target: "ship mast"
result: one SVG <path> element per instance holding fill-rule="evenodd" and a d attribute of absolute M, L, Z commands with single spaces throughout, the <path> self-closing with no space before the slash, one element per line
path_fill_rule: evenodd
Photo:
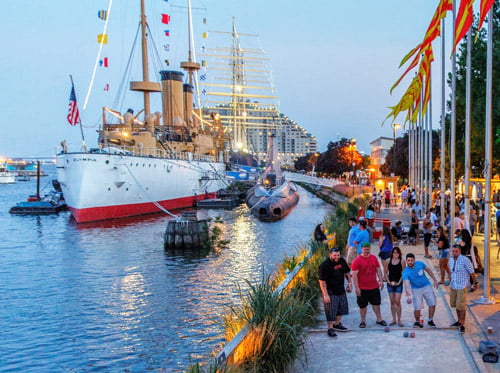
<path fill-rule="evenodd" d="M 188 61 L 184 62 L 181 62 L 180 67 L 184 70 L 188 72 L 189 79 L 189 83 L 192 87 L 194 81 L 193 77 L 194 73 L 200 69 L 200 64 L 193 61 L 193 46 L 194 42 L 193 35 L 192 16 L 191 7 L 191 2 L 192 1 L 188 0 L 188 34 L 189 40 L 188 57 Z"/>
<path fill-rule="evenodd" d="M 142 60 L 143 80 L 130 82 L 130 89 L 134 91 L 139 91 L 143 92 L 144 106 L 144 117 L 148 116 L 150 113 L 150 92 L 161 92 L 161 88 L 159 83 L 149 81 L 148 55 L 147 42 L 147 23 L 145 11 L 145 0 L 141 0 L 141 38 L 142 56 Z"/>

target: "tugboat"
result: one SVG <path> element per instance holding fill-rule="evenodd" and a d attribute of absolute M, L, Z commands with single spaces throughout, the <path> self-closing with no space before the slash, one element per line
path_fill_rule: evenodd
<path fill-rule="evenodd" d="M 266 168 L 262 175 L 261 181 L 247 191 L 246 202 L 253 215 L 262 221 L 271 222 L 279 220 L 285 217 L 295 207 L 299 200 L 299 196 L 297 187 L 293 182 L 285 180 L 282 175 L 279 161 L 277 155 L 277 148 L 274 143 L 275 136 L 274 134 L 269 137 L 268 162 Z"/>

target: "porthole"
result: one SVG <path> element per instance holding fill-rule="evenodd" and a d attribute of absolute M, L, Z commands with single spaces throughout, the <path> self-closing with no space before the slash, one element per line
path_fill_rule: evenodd
<path fill-rule="evenodd" d="M 129 190 L 127 186 L 126 191 L 128 191 Z"/>
<path fill-rule="evenodd" d="M 108 187 L 108 191 L 111 191 L 111 189 L 112 188 Z"/>
<path fill-rule="evenodd" d="M 105 164 L 109 164 L 109 160 L 107 160 L 106 159 Z"/>

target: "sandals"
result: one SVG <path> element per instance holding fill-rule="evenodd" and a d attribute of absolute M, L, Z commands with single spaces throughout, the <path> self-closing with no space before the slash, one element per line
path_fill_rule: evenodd
<path fill-rule="evenodd" d="M 397 324 L 398 323 L 394 321 L 390 323 L 389 326 L 393 326 Z"/>
<path fill-rule="evenodd" d="M 377 321 L 376 320 L 376 324 L 386 327 L 384 326 L 387 326 L 387 323 L 383 320 L 379 321 L 381 322 Z"/>
<path fill-rule="evenodd" d="M 366 323 L 364 322 L 362 322 L 359 324 L 359 328 L 366 328 Z"/>
<path fill-rule="evenodd" d="M 404 327 L 405 326 L 404 323 L 400 322 L 401 323 L 398 323 L 399 328 L 400 327 Z"/>

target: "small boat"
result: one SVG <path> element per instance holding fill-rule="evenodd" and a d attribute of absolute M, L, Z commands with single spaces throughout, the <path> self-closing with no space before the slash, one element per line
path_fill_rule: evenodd
<path fill-rule="evenodd" d="M 30 177 L 31 178 L 29 174 L 22 173 L 18 173 L 17 177 L 16 175 L 16 180 L 19 181 L 30 181 Z"/>
<path fill-rule="evenodd" d="M 277 156 L 277 149 L 274 143 L 275 135 L 270 136 L 268 164 L 262 176 L 262 181 L 258 183 L 247 192 L 246 202 L 253 215 L 262 221 L 270 222 L 280 220 L 290 213 L 299 201 L 299 196 L 297 187 L 293 182 L 285 180 L 281 173 L 279 162 Z"/>
<path fill-rule="evenodd" d="M 63 194 L 59 186 L 57 181 L 53 180 L 53 185 L 55 189 L 42 197 L 40 195 L 40 167 L 38 164 L 37 183 L 37 189 L 36 194 L 28 197 L 27 201 L 20 202 L 10 208 L 9 213 L 13 214 L 36 215 L 56 214 L 67 209 L 66 203 L 64 199 Z"/>
<path fill-rule="evenodd" d="M 61 192 L 52 191 L 43 197 L 32 196 L 28 197 L 27 201 L 19 202 L 14 206 L 10 208 L 9 213 L 14 214 L 35 215 L 39 215 L 56 214 L 67 209 L 66 203 Z"/>
<path fill-rule="evenodd" d="M 0 184 L 11 184 L 16 182 L 15 173 L 9 171 L 5 165 L 0 165 Z"/>

